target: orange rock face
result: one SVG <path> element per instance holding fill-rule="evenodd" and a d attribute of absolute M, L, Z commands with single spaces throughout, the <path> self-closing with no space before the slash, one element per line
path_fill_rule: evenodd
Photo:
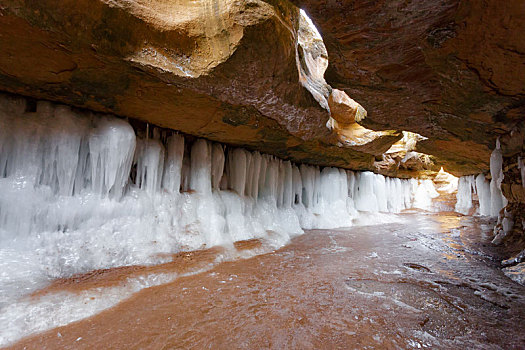
<path fill-rule="evenodd" d="M 522 36 L 525 30 L 525 4 L 518 0 L 502 2 L 493 0 L 483 2 L 471 0 L 423 1 L 370 1 L 358 0 L 328 1 L 292 0 L 296 5 L 306 10 L 320 31 L 326 45 L 330 63 L 326 76 L 328 84 L 346 92 L 369 112 L 363 126 L 374 129 L 397 129 L 416 132 L 430 139 L 419 144 L 421 151 L 438 157 L 445 167 L 459 175 L 487 170 L 490 152 L 498 135 L 509 129 L 512 124 L 525 113 L 525 41 Z"/>
<path fill-rule="evenodd" d="M 284 0 L 217 1 L 109 0 L 46 0 L 38 1 L 0 0 L 0 90 L 137 119 L 216 141 L 243 146 L 300 162 L 381 171 L 375 164 L 376 158 L 398 140 L 400 130 L 417 132 L 429 139 L 418 143 L 417 151 L 431 155 L 456 175 L 479 172 L 487 169 L 490 151 L 498 134 L 506 131 L 525 111 L 525 77 L 523 32 L 525 11 L 521 0 L 487 2 L 448 0 L 437 4 L 433 1 L 327 1 L 293 0 L 295 4 L 305 9 L 323 36 L 325 47 L 313 29 L 304 28 L 298 8 Z M 374 131 L 388 131 L 387 135 L 361 131 L 361 127 Z M 396 168 L 388 172 L 396 176 Z"/>

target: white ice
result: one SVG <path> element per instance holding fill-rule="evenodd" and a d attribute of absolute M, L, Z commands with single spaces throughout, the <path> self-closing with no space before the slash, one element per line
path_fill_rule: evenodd
<path fill-rule="evenodd" d="M 467 215 L 472 207 L 473 206 L 472 199 L 472 192 L 476 190 L 476 182 L 475 178 L 472 174 L 471 176 L 464 176 L 459 179 L 457 193 L 456 197 L 457 201 L 455 207 L 455 211 L 462 214 Z"/>
<path fill-rule="evenodd" d="M 501 153 L 499 137 L 496 143 L 496 147 L 493 151 L 490 158 L 490 171 L 492 179 L 490 183 L 491 203 L 491 216 L 496 217 L 504 206 L 506 206 L 507 202 L 501 191 L 501 184 L 504 177 L 502 168 L 503 162 L 502 151 Z"/>
<path fill-rule="evenodd" d="M 26 112 L 26 100 L 0 95 L 0 312 L 27 309 L 16 306 L 19 298 L 43 286 L 52 279 L 103 268 L 164 262 L 171 253 L 231 244 L 236 241 L 262 237 L 274 247 L 280 247 L 305 229 L 346 227 L 356 224 L 371 224 L 385 220 L 382 216 L 358 213 L 396 213 L 413 207 L 430 209 L 431 201 L 437 194 L 430 180 L 388 178 L 369 172 L 359 173 L 336 168 L 294 164 L 271 156 L 197 139 L 189 145 L 180 134 L 155 128 L 137 131 L 124 119 L 73 110 L 68 107 L 45 102 L 38 102 L 36 112 Z M 9 329 L 6 318 L 0 318 L 0 339 L 14 339 L 4 333 Z M 37 330 L 49 328 L 53 323 L 38 322 Z M 71 313 L 70 322 L 79 318 Z"/>
<path fill-rule="evenodd" d="M 479 205 L 478 214 L 484 216 L 498 217 L 502 208 L 506 206 L 507 202 L 501 191 L 501 184 L 504 177 L 502 169 L 503 161 L 502 151 L 501 153 L 499 138 L 496 143 L 496 147 L 493 151 L 490 158 L 490 169 L 491 179 L 490 184 L 486 179 L 484 174 L 480 174 L 476 176 L 465 176 L 460 178 L 459 182 L 457 195 L 456 212 L 467 214 L 473 205 L 472 200 L 472 193 L 477 194 Z M 518 159 L 518 165 L 520 165 L 520 159 Z"/>

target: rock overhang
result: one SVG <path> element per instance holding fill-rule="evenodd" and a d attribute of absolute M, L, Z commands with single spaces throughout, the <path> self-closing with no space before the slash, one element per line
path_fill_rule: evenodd
<path fill-rule="evenodd" d="M 300 44 L 299 32 L 313 33 L 300 28 L 301 16 L 298 8 L 286 1 L 206 1 L 173 3 L 159 0 L 115 1 L 2 1 L 1 38 L 4 54 L 0 60 L 0 89 L 14 93 L 61 102 L 71 105 L 138 119 L 216 141 L 245 146 L 300 162 L 382 172 L 395 176 L 415 176 L 422 172 L 421 165 L 431 159 L 432 166 L 423 172 L 436 173 L 440 165 L 458 176 L 488 170 L 488 158 L 496 136 L 521 115 L 519 78 L 506 83 L 501 69 L 493 82 L 475 69 L 484 56 L 476 55 L 469 62 L 461 49 L 469 36 L 481 31 L 475 16 L 483 18 L 488 10 L 471 3 L 473 13 L 465 10 L 465 2 L 450 1 L 430 9 L 427 3 L 405 5 L 353 3 L 352 13 L 343 11 L 350 5 L 346 2 L 335 4 L 302 2 L 297 4 L 306 10 L 323 35 L 326 48 L 312 35 Z M 402 137 L 402 130 L 416 132 L 429 138 L 418 143 L 414 152 L 433 155 L 424 162 L 402 167 L 380 156 Z M 325 83 L 324 68 L 302 72 L 298 59 L 328 65 Z M 507 20 L 507 29 L 497 29 L 494 45 L 501 41 L 504 33 L 521 25 L 519 18 Z M 500 50 L 521 53 L 520 41 L 512 40 Z M 494 10 L 494 17 L 500 17 L 513 10 L 511 3 Z M 380 14 L 390 14 L 392 26 L 387 30 Z M 301 81 L 308 80 L 313 89 L 307 89 Z"/>

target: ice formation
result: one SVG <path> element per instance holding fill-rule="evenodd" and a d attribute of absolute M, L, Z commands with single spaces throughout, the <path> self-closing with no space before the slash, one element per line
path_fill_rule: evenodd
<path fill-rule="evenodd" d="M 507 200 L 503 195 L 501 191 L 501 184 L 504 177 L 502 168 L 503 162 L 502 151 L 501 153 L 499 137 L 496 143 L 496 147 L 493 151 L 490 158 L 490 171 L 492 179 L 490 183 L 491 203 L 491 216 L 498 216 L 501 209 L 507 204 Z"/>
<path fill-rule="evenodd" d="M 472 174 L 471 176 L 464 176 L 459 179 L 458 183 L 457 196 L 456 194 L 457 201 L 455 207 L 455 211 L 463 214 L 467 215 L 472 207 L 472 192 L 476 193 L 476 182 L 475 178 Z"/>
<path fill-rule="evenodd" d="M 457 200 L 455 210 L 457 212 L 467 215 L 473 207 L 473 194 L 477 195 L 479 206 L 476 213 L 482 216 L 491 216 L 496 217 L 500 210 L 497 210 L 494 214 L 493 209 L 498 207 L 503 204 L 503 199 L 495 205 L 491 199 L 493 191 L 489 183 L 484 174 L 479 174 L 476 176 L 473 175 L 469 176 L 464 176 L 459 179 L 457 194 L 456 196 Z M 501 198 L 504 198 L 499 189 L 496 189 L 494 193 Z"/>
<path fill-rule="evenodd" d="M 489 184 L 484 175 L 480 174 L 476 176 L 467 176 L 461 177 L 459 181 L 455 211 L 466 215 L 472 207 L 472 193 L 477 194 L 479 205 L 478 215 L 497 217 L 502 209 L 508 203 L 501 190 L 501 185 L 504 176 L 502 169 L 503 159 L 500 147 L 500 143 L 498 138 L 495 149 L 492 152 L 490 160 L 490 171 L 492 179 Z"/>
<path fill-rule="evenodd" d="M 63 277 L 96 269 L 135 264 L 160 263 L 159 256 L 186 250 L 192 250 L 254 238 L 265 238 L 278 247 L 305 229 L 351 226 L 359 211 L 397 213 L 407 208 L 416 207 L 428 209 L 435 191 L 431 181 L 405 180 L 384 177 L 370 172 L 354 172 L 336 168 L 299 165 L 267 155 L 238 148 L 231 148 L 202 139 L 188 143 L 183 136 L 172 131 L 155 128 L 134 128 L 124 119 L 80 111 L 46 102 L 38 102 L 36 111 L 27 108 L 25 99 L 1 96 L 0 105 L 0 268 L 7 273 L 0 275 L 0 307 L 7 295 L 21 286 L 29 289 L 50 278 Z"/>
<path fill-rule="evenodd" d="M 491 194 L 489 182 L 485 178 L 484 174 L 479 174 L 476 178 L 476 191 L 478 196 L 479 206 L 479 214 L 483 216 L 491 216 Z"/>

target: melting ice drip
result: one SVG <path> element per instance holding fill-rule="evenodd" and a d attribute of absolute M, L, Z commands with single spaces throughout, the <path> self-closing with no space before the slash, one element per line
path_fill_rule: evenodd
<path fill-rule="evenodd" d="M 466 176 L 459 178 L 457 197 L 457 201 L 455 211 L 467 215 L 472 207 L 472 193 L 477 194 L 479 202 L 479 215 L 497 217 L 501 209 L 506 206 L 507 202 L 501 191 L 501 184 L 504 177 L 502 169 L 503 160 L 499 140 L 498 140 L 490 158 L 490 172 L 492 178 L 490 182 L 485 178 L 484 174 Z"/>
<path fill-rule="evenodd" d="M 411 207 L 430 208 L 430 198 L 437 195 L 431 181 L 405 180 L 385 177 L 368 172 L 359 173 L 335 168 L 298 165 L 267 155 L 238 148 L 234 149 L 200 139 L 188 145 L 183 136 L 171 131 L 156 129 L 149 135 L 143 130 L 135 131 L 127 121 L 113 117 L 74 111 L 68 107 L 39 101 L 35 112 L 27 112 L 26 100 L 1 96 L 0 102 L 0 270 L 9 272 L 0 275 L 0 306 L 10 290 L 16 294 L 25 285 L 29 290 L 40 281 L 101 268 L 160 262 L 159 254 L 190 250 L 254 238 L 266 238 L 279 247 L 304 228 L 330 228 L 351 226 L 359 211 L 396 213 Z"/>

